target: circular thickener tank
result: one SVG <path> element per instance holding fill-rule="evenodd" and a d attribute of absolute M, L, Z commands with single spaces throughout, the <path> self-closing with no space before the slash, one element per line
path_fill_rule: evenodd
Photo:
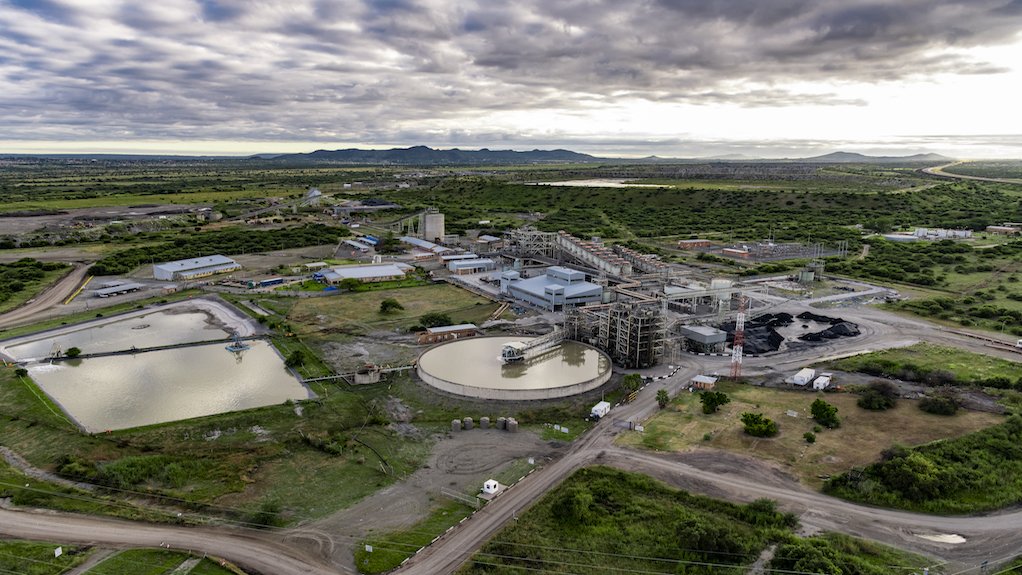
<path fill-rule="evenodd" d="M 595 348 L 578 342 L 565 340 L 555 347 L 519 362 L 506 364 L 501 360 L 501 350 L 505 344 L 513 342 L 527 343 L 531 338 L 501 336 L 467 338 L 441 344 L 426 351 L 418 359 L 417 372 L 420 379 L 432 386 L 453 394 L 479 398 L 503 400 L 531 400 L 557 398 L 578 394 L 598 387 L 607 381 L 612 373 L 611 361 L 604 353 Z"/>

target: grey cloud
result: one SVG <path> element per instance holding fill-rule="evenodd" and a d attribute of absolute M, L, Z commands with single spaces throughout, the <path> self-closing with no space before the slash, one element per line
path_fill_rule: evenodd
<path fill-rule="evenodd" d="M 30 115 L 0 119 L 0 132 L 11 138 L 33 138 L 39 134 L 100 139 L 126 133 L 141 137 L 389 141 L 399 136 L 466 138 L 484 145 L 507 137 L 528 141 L 528 135 L 491 133 L 482 137 L 458 130 L 458 118 L 483 116 L 494 110 L 558 109 L 567 114 L 583 105 L 614 104 L 624 98 L 654 101 L 761 106 L 864 104 L 835 94 L 804 94 L 786 88 L 787 82 L 890 81 L 931 73 L 993 74 L 1003 69 L 958 55 L 934 56 L 940 50 L 1008 42 L 1022 29 L 1022 0 L 902 0 L 894 5 L 865 0 L 737 0 L 717 3 L 704 0 L 562 0 L 527 0 L 499 5 L 483 0 L 308 0 L 251 2 L 246 0 L 171 0 L 147 4 L 128 2 L 90 11 L 53 1 L 0 0 L 0 84 L 14 87 L 0 92 L 0 110 L 34 110 Z"/>

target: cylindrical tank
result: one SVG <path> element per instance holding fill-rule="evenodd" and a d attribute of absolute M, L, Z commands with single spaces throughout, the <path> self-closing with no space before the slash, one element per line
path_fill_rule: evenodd
<path fill-rule="evenodd" d="M 462 422 L 458 419 L 454 419 L 451 423 L 451 430 L 457 432 L 457 431 L 461 431 L 462 427 Z"/>
<path fill-rule="evenodd" d="M 473 429 L 474 425 L 473 419 L 470 417 L 465 417 L 463 420 L 463 426 L 465 430 L 469 430 Z"/>
<path fill-rule="evenodd" d="M 490 419 L 490 418 L 485 416 L 480 418 L 480 428 L 483 429 L 489 429 Z"/>
<path fill-rule="evenodd" d="M 513 418 L 509 418 L 506 423 L 508 432 L 515 433 L 518 431 L 518 424 L 517 420 Z"/>
<path fill-rule="evenodd" d="M 497 429 L 501 430 L 505 430 L 506 428 L 507 417 L 499 417 L 497 420 L 496 425 Z"/>

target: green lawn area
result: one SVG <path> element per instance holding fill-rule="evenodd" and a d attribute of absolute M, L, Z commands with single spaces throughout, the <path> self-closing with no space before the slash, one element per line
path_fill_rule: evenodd
<path fill-rule="evenodd" d="M 0 540 L 0 573 L 8 573 L 22 575 L 54 575 L 61 573 L 83 562 L 89 554 L 80 547 L 42 542 L 7 540 Z M 53 557 L 56 547 L 62 547 L 63 555 L 59 557 Z"/>
<path fill-rule="evenodd" d="M 87 571 L 86 575 L 167 575 L 183 563 L 193 557 L 185 553 L 167 550 L 153 549 L 134 549 L 121 552 L 103 561 Z M 220 566 L 208 559 L 202 559 L 192 570 L 188 571 L 188 575 L 233 575 L 233 572 Z"/>
<path fill-rule="evenodd" d="M 374 574 L 389 571 L 399 566 L 402 561 L 414 554 L 416 550 L 428 544 L 436 537 L 472 513 L 473 509 L 459 502 L 448 502 L 434 509 L 428 517 L 406 530 L 383 533 L 372 536 L 357 546 L 354 556 L 356 565 L 361 573 Z M 372 546 L 372 552 L 367 551 L 366 545 Z"/>

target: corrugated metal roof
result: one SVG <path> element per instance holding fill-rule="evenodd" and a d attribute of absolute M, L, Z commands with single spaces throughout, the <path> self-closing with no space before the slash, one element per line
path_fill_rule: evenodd
<path fill-rule="evenodd" d="M 469 330 L 475 330 L 479 328 L 474 324 L 469 323 L 465 324 L 461 324 L 449 326 L 444 326 L 431 328 L 427 328 L 427 332 L 433 334 Z"/>
<path fill-rule="evenodd" d="M 216 266 L 227 265 L 238 265 L 235 261 L 220 254 L 204 257 L 166 262 L 155 264 L 159 268 L 173 273 Z"/>
<path fill-rule="evenodd" d="M 381 265 L 362 266 L 348 267 L 338 267 L 331 270 L 341 279 L 345 279 L 349 278 L 356 279 L 368 279 L 382 277 L 403 276 L 405 272 L 393 264 L 385 264 Z"/>
<path fill-rule="evenodd" d="M 137 283 L 123 283 L 118 285 L 95 290 L 94 291 L 95 295 L 99 296 L 117 294 L 123 292 L 142 289 L 146 287 L 145 285 Z"/>
<path fill-rule="evenodd" d="M 483 242 L 489 243 L 493 242 L 500 241 L 500 238 L 490 235 L 481 235 L 478 237 L 478 241 Z"/>

